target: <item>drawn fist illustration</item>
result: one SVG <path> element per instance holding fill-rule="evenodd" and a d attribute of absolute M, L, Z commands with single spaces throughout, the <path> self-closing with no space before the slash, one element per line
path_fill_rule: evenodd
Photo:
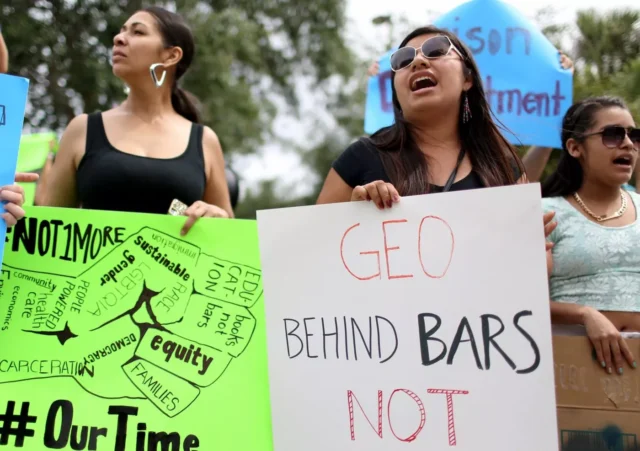
<path fill-rule="evenodd" d="M 16 346 L 0 350 L 0 383 L 45 377 L 72 376 L 88 392 L 104 398 L 147 398 L 170 418 L 183 411 L 197 398 L 201 389 L 214 383 L 246 348 L 255 330 L 256 321 L 250 310 L 262 296 L 261 270 L 202 253 L 199 247 L 154 229 L 145 227 L 122 242 L 79 275 L 68 276 L 42 273 L 4 265 L 0 282 L 0 319 L 0 338 Z M 30 356 L 41 356 L 46 349 L 47 360 Z"/>

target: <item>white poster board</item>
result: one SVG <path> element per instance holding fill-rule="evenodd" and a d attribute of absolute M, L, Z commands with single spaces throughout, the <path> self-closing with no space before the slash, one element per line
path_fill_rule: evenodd
<path fill-rule="evenodd" d="M 266 308 L 274 451 L 415 450 L 445 451 L 453 447 L 461 451 L 551 451 L 558 450 L 550 319 L 539 184 L 402 198 L 391 210 L 379 211 L 369 202 L 304 207 L 257 212 Z"/>

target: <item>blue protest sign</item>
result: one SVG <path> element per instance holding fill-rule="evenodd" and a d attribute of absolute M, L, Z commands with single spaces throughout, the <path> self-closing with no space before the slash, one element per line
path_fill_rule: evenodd
<path fill-rule="evenodd" d="M 0 186 L 14 184 L 18 156 L 29 85 L 29 80 L 24 78 L 0 74 Z M 0 220 L 0 264 L 3 255 L 6 232 L 6 224 L 4 220 Z M 4 201 L 2 209 L 4 213 Z"/>
<path fill-rule="evenodd" d="M 391 80 L 390 57 L 395 49 L 394 48 L 381 57 L 379 61 L 379 72 L 377 76 L 369 77 L 365 109 L 365 121 L 364 126 L 366 134 L 372 134 L 376 131 L 393 123 L 393 111 L 391 87 Z"/>
<path fill-rule="evenodd" d="M 534 145 L 557 148 L 561 147 L 560 136 L 562 117 L 572 103 L 573 79 L 571 72 L 560 67 L 558 51 L 534 24 L 513 7 L 499 0 L 473 0 L 459 6 L 438 18 L 433 24 L 456 34 L 471 50 L 481 72 L 485 93 L 496 117 L 506 128 L 505 137 L 516 145 Z M 391 50 L 380 59 L 380 73 L 369 81 L 365 119 L 365 132 L 371 134 L 383 127 L 393 124 L 389 59 Z"/>

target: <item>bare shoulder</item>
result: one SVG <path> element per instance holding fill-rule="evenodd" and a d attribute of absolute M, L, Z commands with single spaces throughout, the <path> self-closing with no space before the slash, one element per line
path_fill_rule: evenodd
<path fill-rule="evenodd" d="M 65 130 L 64 135 L 72 137 L 76 137 L 83 134 L 86 135 L 87 132 L 88 116 L 87 114 L 82 114 L 75 117 L 70 121 Z"/>
<path fill-rule="evenodd" d="M 86 141 L 88 122 L 88 114 L 81 114 L 72 119 L 67 126 L 61 138 L 59 146 L 58 157 L 68 158 L 78 163 L 84 153 Z"/>
<path fill-rule="evenodd" d="M 221 147 L 219 139 L 216 133 L 208 126 L 203 126 L 203 143 L 209 147 L 217 147 L 221 152 Z"/>
<path fill-rule="evenodd" d="M 210 156 L 214 158 L 222 158 L 223 156 L 222 148 L 218 137 L 216 133 L 208 126 L 203 126 L 203 147 L 205 154 Z"/>

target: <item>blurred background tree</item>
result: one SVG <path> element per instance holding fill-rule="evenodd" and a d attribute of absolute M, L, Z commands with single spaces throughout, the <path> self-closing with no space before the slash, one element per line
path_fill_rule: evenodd
<path fill-rule="evenodd" d="M 575 24 L 554 23 L 555 10 L 551 7 L 540 11 L 535 19 L 548 39 L 573 59 L 576 69 L 574 80 L 574 97 L 576 101 L 589 96 L 602 95 L 619 95 L 627 101 L 635 118 L 640 119 L 640 10 L 616 10 L 606 13 L 600 13 L 593 10 L 579 11 Z M 303 162 L 310 174 L 310 184 L 312 191 L 309 195 L 295 199 L 287 198 L 288 206 L 314 203 L 331 163 L 350 142 L 363 135 L 364 105 L 366 94 L 366 67 L 371 61 L 363 61 L 351 79 L 356 87 L 338 94 L 330 109 L 336 120 L 336 126 L 327 132 L 324 142 L 303 152 Z M 388 42 L 383 43 L 370 55 L 379 55 L 389 49 L 389 42 L 397 42 L 401 36 L 396 36 L 395 32 L 402 34 L 413 27 L 405 18 L 386 16 L 378 18 L 378 24 L 388 26 L 390 38 Z M 286 194 L 287 190 L 277 193 L 275 181 L 270 181 L 267 188 L 273 196 L 267 207 L 259 206 L 264 200 L 264 192 L 257 190 L 246 196 L 242 214 L 252 218 L 251 211 L 257 208 L 270 208 L 278 205 L 277 199 Z M 543 175 L 544 180 L 555 168 L 561 152 L 554 151 Z M 529 147 L 517 147 L 522 157 Z M 429 17 L 436 17 L 438 13 L 430 12 Z"/>
<path fill-rule="evenodd" d="M 300 181 L 288 184 L 280 177 L 262 182 L 245 190 L 236 211 L 237 217 L 254 218 L 257 209 L 310 204 L 314 202 L 332 162 L 347 145 L 362 134 L 368 65 L 417 24 L 400 15 L 381 16 L 373 19 L 385 36 L 356 54 L 346 43 L 345 0 L 328 0 L 321 2 L 306 0 L 175 0 L 163 4 L 181 13 L 192 26 L 197 42 L 196 61 L 182 84 L 200 99 L 206 123 L 218 133 L 228 158 L 233 161 L 233 155 L 254 154 L 266 142 L 300 155 L 304 172 Z M 109 54 L 113 37 L 130 14 L 146 4 L 139 0 L 3 0 L 0 9 L 4 36 L 10 44 L 10 71 L 32 80 L 27 120 L 27 131 L 61 130 L 75 114 L 107 108 L 124 98 L 123 87 L 111 73 Z M 626 98 L 636 118 L 640 118 L 640 10 L 615 10 L 605 13 L 589 10 L 579 12 L 575 23 L 567 24 L 554 21 L 554 9 L 544 9 L 535 17 L 546 36 L 575 61 L 574 98 L 578 100 L 591 95 L 614 94 Z M 283 141 L 272 132 L 276 113 L 299 114 L 300 89 L 322 92 L 324 103 L 305 115 L 307 125 L 311 124 L 308 139 L 302 144 Z M 553 170 L 559 153 L 555 151 L 544 175 Z M 423 17 L 428 20 L 437 16 L 437 12 L 427 11 Z M 305 88 L 300 88 L 300 80 L 305 80 Z"/>
<path fill-rule="evenodd" d="M 635 118 L 640 121 L 640 10 L 615 10 L 605 13 L 600 13 L 594 10 L 578 11 L 576 24 L 554 24 L 543 27 L 542 30 L 549 39 L 573 59 L 576 67 L 574 78 L 574 102 L 590 96 L 607 95 L 617 95 L 626 100 Z M 555 169 L 559 156 L 559 152 L 554 152 L 545 170 L 543 178 L 547 176 Z M 538 18 L 540 23 L 545 23 L 547 19 L 553 15 L 553 10 L 543 11 Z"/>
<path fill-rule="evenodd" d="M 350 77 L 352 73 L 351 53 L 343 38 L 345 23 L 344 0 L 309 1 L 305 0 L 177 0 L 170 2 L 153 2 L 181 13 L 193 29 L 197 48 L 194 65 L 183 81 L 183 86 L 200 99 L 206 123 L 216 130 L 225 150 L 242 153 L 251 153 L 268 138 L 276 111 L 274 102 L 281 100 L 294 111 L 298 101 L 294 80 L 301 76 L 311 78 L 319 87 L 331 77 Z M 129 16 L 147 3 L 140 0 L 3 0 L 0 8 L 5 39 L 10 43 L 10 72 L 31 79 L 30 106 L 26 120 L 32 131 L 60 130 L 77 114 L 105 109 L 124 98 L 123 85 L 112 75 L 109 54 L 114 37 Z"/>

